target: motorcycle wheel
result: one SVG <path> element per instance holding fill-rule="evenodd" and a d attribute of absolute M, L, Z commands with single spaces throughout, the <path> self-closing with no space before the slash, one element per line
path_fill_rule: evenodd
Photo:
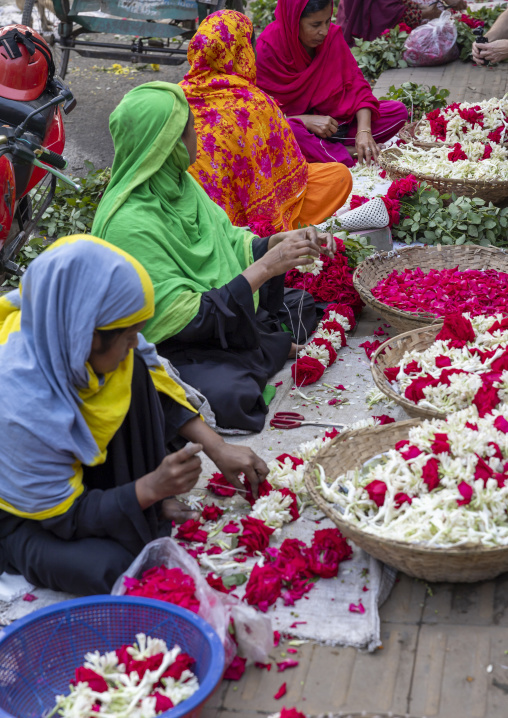
<path fill-rule="evenodd" d="M 56 70 L 56 74 L 63 80 L 67 72 L 70 54 L 70 50 L 64 48 L 59 44 L 59 40 L 56 29 L 59 21 L 55 14 L 51 16 L 51 20 L 54 30 L 52 31 L 44 30 L 41 26 L 40 18 L 37 8 L 37 0 L 25 0 L 21 23 L 34 29 L 41 34 L 48 43 L 50 45 Z"/>

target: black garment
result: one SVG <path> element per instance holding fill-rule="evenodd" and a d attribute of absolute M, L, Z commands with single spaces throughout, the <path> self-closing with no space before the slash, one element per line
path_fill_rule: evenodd
<path fill-rule="evenodd" d="M 284 275 L 273 278 L 262 286 L 259 292 L 259 306 L 256 313 L 251 288 L 244 276 L 240 275 L 226 285 L 203 294 L 199 311 L 190 323 L 176 335 L 160 343 L 157 348 L 159 353 L 170 361 L 179 371 L 183 380 L 198 389 L 208 399 L 220 427 L 243 429 L 258 432 L 262 430 L 268 410 L 262 395 L 269 378 L 282 368 L 286 362 L 292 341 L 303 342 L 315 328 L 317 321 L 313 298 L 308 293 L 293 289 L 284 289 Z M 252 249 L 256 260 L 266 252 L 268 238 L 255 241 Z M 294 334 L 282 331 L 281 323 L 285 324 Z"/>
<path fill-rule="evenodd" d="M 169 535 L 169 523 L 160 524 L 157 517 L 158 506 L 142 511 L 136 498 L 134 480 L 156 469 L 166 454 L 166 440 L 175 436 L 181 426 L 197 415 L 172 401 L 169 397 L 164 397 L 165 413 L 143 359 L 135 351 L 131 404 L 123 424 L 110 442 L 105 463 L 94 467 L 83 467 L 84 492 L 65 514 L 41 521 L 24 519 L 0 510 L 0 572 L 20 573 L 34 585 L 83 595 L 109 593 L 115 581 L 147 543 L 161 535 Z"/>

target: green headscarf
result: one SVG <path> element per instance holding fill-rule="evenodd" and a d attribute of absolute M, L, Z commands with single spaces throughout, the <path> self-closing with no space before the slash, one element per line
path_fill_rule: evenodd
<path fill-rule="evenodd" d="M 115 149 L 111 181 L 100 203 L 91 233 L 114 244 L 136 258 L 148 271 L 155 289 L 155 316 L 147 322 L 143 333 L 150 342 L 158 342 L 176 334 L 187 325 L 198 312 L 202 293 L 227 284 L 252 263 L 252 234 L 232 225 L 225 211 L 213 202 L 187 171 L 191 162 L 186 147 L 180 139 L 188 119 L 189 107 L 183 91 L 179 86 L 163 82 L 151 82 L 136 88 L 127 93 L 110 117 L 110 129 Z"/>

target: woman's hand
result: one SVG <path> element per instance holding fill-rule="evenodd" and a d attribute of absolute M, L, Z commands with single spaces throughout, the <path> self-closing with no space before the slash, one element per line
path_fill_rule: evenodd
<path fill-rule="evenodd" d="M 300 230 L 296 230 L 271 249 L 258 261 L 265 269 L 267 273 L 267 279 L 273 277 L 283 274 L 295 267 L 300 265 L 309 263 L 309 257 L 313 259 L 317 259 L 322 251 L 317 231 L 314 227 L 311 227 Z"/>
<path fill-rule="evenodd" d="M 365 161 L 368 166 L 371 164 L 371 161 L 377 162 L 379 154 L 379 149 L 370 131 L 364 131 L 358 130 L 355 141 L 355 146 L 358 158 L 358 162 L 361 163 Z"/>
<path fill-rule="evenodd" d="M 287 238 L 296 238 L 301 237 L 304 232 L 311 230 L 310 235 L 315 238 L 320 245 L 326 245 L 321 247 L 321 252 L 332 259 L 336 251 L 336 245 L 335 240 L 331 233 L 327 232 L 318 232 L 315 227 L 311 226 L 311 227 L 285 232 L 281 232 L 271 236 L 268 243 L 268 249 L 269 251 Z"/>
<path fill-rule="evenodd" d="M 254 498 L 258 498 L 258 487 L 266 478 L 269 471 L 265 462 L 248 447 L 234 445 L 223 442 L 218 445 L 214 451 L 210 453 L 210 457 L 224 476 L 232 485 L 241 490 L 245 490 L 245 486 L 239 478 L 240 474 L 244 473 L 251 487 Z"/>
<path fill-rule="evenodd" d="M 311 115 L 301 115 L 290 119 L 300 119 L 308 131 L 321 138 L 326 139 L 332 136 L 338 130 L 338 122 L 333 118 L 329 116 Z"/>
<path fill-rule="evenodd" d="M 164 499 L 171 496 L 188 492 L 194 487 L 199 478 L 201 470 L 201 459 L 196 455 L 203 449 L 202 445 L 189 443 L 184 448 L 165 457 L 157 469 L 153 472 L 142 477 L 135 482 L 136 496 L 140 505 L 143 510 Z"/>
<path fill-rule="evenodd" d="M 508 57 L 508 40 L 501 39 L 486 43 L 480 43 L 482 44 L 473 43 L 472 48 L 472 53 L 473 59 L 477 64 L 482 65 L 488 62 L 497 63 L 507 59 Z"/>

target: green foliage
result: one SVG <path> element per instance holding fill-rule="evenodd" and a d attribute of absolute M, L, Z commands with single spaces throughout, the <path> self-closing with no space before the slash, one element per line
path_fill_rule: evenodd
<path fill-rule="evenodd" d="M 342 230 L 340 224 L 340 218 L 332 216 L 322 223 L 323 231 L 329 232 L 344 242 L 345 248 L 344 253 L 348 260 L 348 265 L 352 268 L 356 268 L 359 264 L 376 251 L 375 247 L 369 244 L 369 238 L 364 236 L 356 235 L 352 234 L 345 230 Z"/>
<path fill-rule="evenodd" d="M 53 201 L 42 217 L 38 229 L 39 233 L 53 240 L 59 237 L 73 234 L 90 232 L 98 204 L 110 180 L 110 168 L 96 170 L 91 162 L 84 161 L 87 172 L 86 176 L 82 178 L 73 178 L 82 188 L 81 192 L 77 192 L 68 185 L 59 180 Z M 38 201 L 36 192 L 33 200 Z"/>
<path fill-rule="evenodd" d="M 459 58 L 463 61 L 468 61 L 472 55 L 472 45 L 476 38 L 471 27 L 462 22 L 457 22 L 457 42 L 460 52 Z M 495 21 L 504 10 L 504 6 L 500 5 L 492 8 L 485 7 L 475 11 L 467 9 L 466 14 L 476 19 L 485 21 L 484 32 L 488 31 Z"/>
<path fill-rule="evenodd" d="M 440 195 L 435 188 L 423 183 L 412 198 L 404 198 L 401 203 L 399 224 L 392 228 L 393 238 L 408 244 L 418 241 L 433 244 L 456 245 L 469 244 L 508 246 L 508 207 L 502 209 L 481 199 L 446 194 Z M 453 200 L 450 204 L 446 204 L 449 199 Z"/>
<path fill-rule="evenodd" d="M 379 99 L 384 100 L 394 100 L 402 102 L 408 109 L 410 121 L 416 121 L 423 117 L 429 112 L 435 109 L 444 107 L 447 103 L 447 98 L 450 93 L 448 89 L 443 89 L 439 90 L 436 86 L 420 85 L 413 82 L 405 82 L 399 87 L 392 85 L 389 89 L 387 95 Z"/>
<path fill-rule="evenodd" d="M 400 32 L 398 25 L 387 34 L 379 37 L 372 41 L 356 39 L 356 45 L 352 48 L 352 52 L 366 78 L 373 80 L 377 79 L 383 71 L 393 68 L 400 68 L 407 67 L 407 63 L 402 59 L 402 55 L 404 48 L 404 44 L 408 36 L 408 32 Z"/>
<path fill-rule="evenodd" d="M 16 260 L 22 270 L 25 271 L 28 266 L 45 248 L 47 243 L 45 242 L 43 237 L 35 237 L 30 240 L 30 242 L 23 247 Z M 19 284 L 20 277 L 16 276 L 12 276 L 7 278 L 2 285 L 4 287 L 17 287 Z"/>
<path fill-rule="evenodd" d="M 261 31 L 270 23 L 274 20 L 274 12 L 277 4 L 277 0 L 252 0 L 249 7 L 251 14 L 253 24 L 257 31 Z"/>

